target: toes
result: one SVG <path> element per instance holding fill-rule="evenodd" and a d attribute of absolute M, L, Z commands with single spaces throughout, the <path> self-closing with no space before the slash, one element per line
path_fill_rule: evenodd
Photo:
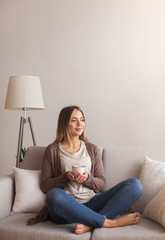
<path fill-rule="evenodd" d="M 81 226 L 80 225 L 76 225 L 75 232 L 75 234 L 81 234 L 82 232 Z"/>
<path fill-rule="evenodd" d="M 140 213 L 137 212 L 135 213 L 137 217 L 140 217 Z"/>
<path fill-rule="evenodd" d="M 81 230 L 75 230 L 75 234 L 80 235 L 82 233 Z"/>

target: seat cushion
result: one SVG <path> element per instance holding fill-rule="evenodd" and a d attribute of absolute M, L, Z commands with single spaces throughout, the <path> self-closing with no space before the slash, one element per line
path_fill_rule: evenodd
<path fill-rule="evenodd" d="M 150 220 L 143 218 L 141 218 L 140 222 L 136 225 L 132 225 L 118 228 L 104 229 L 106 228 L 99 229 L 95 229 L 93 232 L 91 240 L 140 240 L 164 240 L 165 238 L 165 230 L 161 225 L 154 222 Z"/>
<path fill-rule="evenodd" d="M 62 225 L 58 225 L 50 221 L 48 221 L 29 226 L 27 224 L 26 226 L 27 219 L 31 218 L 36 215 L 33 213 L 23 213 L 19 214 L 15 214 L 11 215 L 3 220 L 0 221 L 0 240 L 55 240 L 53 239 L 59 240 L 63 239 L 64 240 L 72 240 L 77 239 L 86 240 L 90 239 L 91 235 L 91 233 L 89 232 L 82 235 L 78 235 L 74 234 L 74 232 L 75 224 Z"/>

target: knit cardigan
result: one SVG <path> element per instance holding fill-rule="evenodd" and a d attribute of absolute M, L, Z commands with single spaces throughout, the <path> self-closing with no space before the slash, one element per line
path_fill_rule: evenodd
<path fill-rule="evenodd" d="M 46 195 L 50 189 L 55 188 L 64 188 L 64 186 L 70 181 L 67 177 L 66 173 L 62 174 L 61 169 L 61 167 L 59 145 L 55 143 L 51 143 L 46 149 L 43 157 L 41 173 L 41 189 Z M 101 155 L 99 150 L 97 146 L 91 143 L 87 142 L 88 143 L 85 143 L 89 156 L 90 156 L 92 165 L 91 166 L 91 174 L 89 175 L 87 180 L 83 183 L 82 184 L 88 187 L 94 191 L 94 192 L 99 193 L 104 191 L 105 184 L 105 180 L 103 164 Z M 28 220 L 28 224 L 32 224 L 43 221 L 44 220 L 48 217 L 48 212 L 47 208 L 46 203 L 34 219 L 30 219 Z"/>

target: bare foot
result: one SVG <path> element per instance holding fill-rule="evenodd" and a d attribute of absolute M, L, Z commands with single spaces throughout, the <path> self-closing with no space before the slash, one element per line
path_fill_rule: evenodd
<path fill-rule="evenodd" d="M 112 219 L 105 219 L 105 221 L 103 227 L 104 228 L 108 228 L 121 227 L 129 225 L 137 224 L 138 223 L 140 218 L 140 215 L 137 211 L 136 213 L 132 213 L 124 216 L 120 218 L 111 220 Z M 75 230 L 75 234 L 79 235 L 84 233 L 87 232 L 91 231 L 93 228 L 89 226 L 82 224 L 77 224 Z"/>
<path fill-rule="evenodd" d="M 77 224 L 75 230 L 75 234 L 79 235 L 84 233 L 87 232 L 91 231 L 93 228 L 89 226 L 82 224 Z"/>
<path fill-rule="evenodd" d="M 124 216 L 120 218 L 112 220 L 108 219 L 105 220 L 103 227 L 106 228 L 118 227 L 122 227 L 124 226 L 136 224 L 138 223 L 140 218 L 140 215 L 137 211 L 136 213 L 132 213 Z"/>

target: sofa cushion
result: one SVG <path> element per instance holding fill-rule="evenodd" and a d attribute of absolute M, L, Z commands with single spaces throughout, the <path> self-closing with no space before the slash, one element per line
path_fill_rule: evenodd
<path fill-rule="evenodd" d="M 153 220 L 159 223 L 164 227 L 165 227 L 165 187 L 162 189 L 161 189 L 159 193 L 151 200 L 147 206 L 144 211 L 143 216 Z"/>
<path fill-rule="evenodd" d="M 75 226 L 74 224 L 62 225 L 58 225 L 50 221 L 48 221 L 29 226 L 27 224 L 26 226 L 27 219 L 34 217 L 36 215 L 33 213 L 24 213 L 20 214 L 15 214 L 11 215 L 0 222 L 0 240 L 31 240 L 29 239 L 36 240 L 59 240 L 63 239 L 64 240 L 76 240 L 80 239 L 82 240 L 86 240 L 90 239 L 91 235 L 91 232 L 89 232 L 79 236 L 73 233 Z"/>
<path fill-rule="evenodd" d="M 165 163 L 163 162 L 153 160 L 146 156 L 145 155 L 144 162 L 141 173 L 139 179 L 141 181 L 143 188 L 143 192 L 141 196 L 138 201 L 137 201 L 133 207 L 133 210 L 142 213 L 147 205 L 152 199 L 152 198 L 156 196 L 161 189 L 165 186 Z"/>
<path fill-rule="evenodd" d="M 14 202 L 12 210 L 12 213 L 31 212 L 38 212 L 42 207 L 45 201 L 45 194 L 41 191 L 40 186 L 40 180 L 41 170 L 27 170 L 14 167 L 13 169 L 14 173 L 16 189 L 16 193 Z"/>
<path fill-rule="evenodd" d="M 154 222 L 148 219 L 142 218 L 138 224 L 134 225 L 127 226 L 123 227 L 106 229 L 107 228 L 97 229 L 96 229 L 93 231 L 91 240 L 111 240 L 109 239 L 116 240 L 138 240 L 136 239 L 145 240 L 164 240 L 165 238 L 165 231 L 163 227 L 161 225 Z"/>

